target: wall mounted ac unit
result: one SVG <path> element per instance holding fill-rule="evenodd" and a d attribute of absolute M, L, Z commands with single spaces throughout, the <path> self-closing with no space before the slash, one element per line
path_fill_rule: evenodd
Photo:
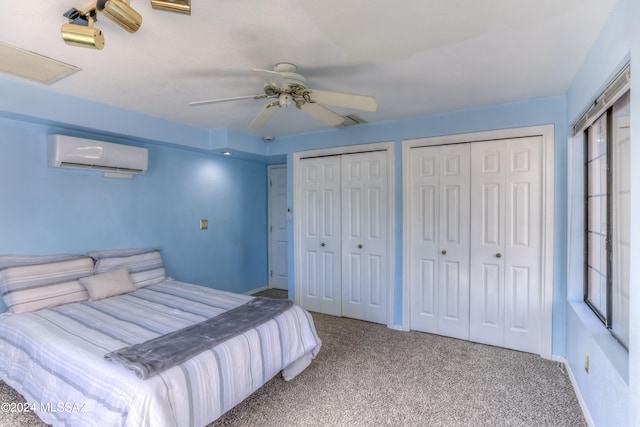
<path fill-rule="evenodd" d="M 61 135 L 48 135 L 47 140 L 49 167 L 58 167 L 102 171 L 105 177 L 118 178 L 132 178 L 134 174 L 140 174 L 146 172 L 148 165 L 148 149 L 87 139 Z"/>

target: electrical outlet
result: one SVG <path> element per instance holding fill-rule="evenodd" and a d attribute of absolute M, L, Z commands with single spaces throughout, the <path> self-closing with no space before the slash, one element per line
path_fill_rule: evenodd
<path fill-rule="evenodd" d="M 588 375 L 589 372 L 589 354 L 587 353 L 585 353 L 585 370 Z"/>
<path fill-rule="evenodd" d="M 200 222 L 200 229 L 203 230 L 208 229 L 208 220 L 206 219 L 201 219 Z"/>

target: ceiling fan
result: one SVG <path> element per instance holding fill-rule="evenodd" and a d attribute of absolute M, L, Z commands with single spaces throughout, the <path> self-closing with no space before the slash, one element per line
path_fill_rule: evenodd
<path fill-rule="evenodd" d="M 265 81 L 263 94 L 190 102 L 189 105 L 195 106 L 247 99 L 276 99 L 264 107 L 249 126 L 249 129 L 258 129 L 264 126 L 273 117 L 280 107 L 287 107 L 292 104 L 308 115 L 331 126 L 337 126 L 345 121 L 345 117 L 322 106 L 322 104 L 374 112 L 378 108 L 375 98 L 371 96 L 312 89 L 306 88 L 306 79 L 297 72 L 297 66 L 290 63 L 279 63 L 274 66 L 273 71 L 260 69 L 251 70 Z"/>

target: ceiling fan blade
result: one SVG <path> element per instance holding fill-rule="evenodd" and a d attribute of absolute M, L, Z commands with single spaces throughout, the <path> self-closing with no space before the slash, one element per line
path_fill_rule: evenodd
<path fill-rule="evenodd" d="M 377 108 L 377 103 L 374 97 L 370 96 L 347 93 L 328 91 L 323 90 L 309 89 L 310 93 L 310 98 L 317 103 L 331 105 L 335 106 L 374 112 Z"/>
<path fill-rule="evenodd" d="M 336 126 L 344 122 L 345 118 L 342 116 L 324 107 L 317 103 L 307 103 L 301 104 L 300 109 L 307 114 L 331 126 Z"/>
<path fill-rule="evenodd" d="M 245 96 L 226 98 L 200 101 L 190 102 L 189 103 L 190 106 L 195 106 L 211 104 L 216 103 L 226 102 L 238 100 L 249 99 L 262 99 L 268 97 L 265 95 L 249 95 Z"/>
<path fill-rule="evenodd" d="M 269 105 L 265 106 L 249 126 L 249 129 L 258 129 L 266 125 L 269 120 L 275 115 L 279 108 L 279 104 L 277 101 L 267 104 Z"/>
<path fill-rule="evenodd" d="M 287 86 L 282 75 L 278 72 L 268 70 L 258 69 L 252 69 L 252 71 L 268 84 L 274 87 L 281 89 L 285 89 Z"/>

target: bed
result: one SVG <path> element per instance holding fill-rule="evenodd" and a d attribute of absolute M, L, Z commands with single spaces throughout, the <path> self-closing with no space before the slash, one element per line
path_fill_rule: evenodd
<path fill-rule="evenodd" d="M 143 380 L 121 364 L 105 359 L 105 354 L 199 324 L 248 303 L 253 297 L 216 290 L 166 278 L 158 250 L 96 251 L 91 256 L 17 257 L 0 257 L 0 290 L 10 313 L 0 316 L 0 378 L 26 398 L 28 407 L 21 409 L 34 411 L 43 421 L 55 425 L 80 426 L 203 426 L 213 421 L 247 397 L 281 371 L 287 381 L 305 369 L 318 352 L 321 345 L 310 314 L 294 304 L 272 318 L 174 366 Z M 118 275 L 126 274 L 130 280 L 122 279 Z"/>

